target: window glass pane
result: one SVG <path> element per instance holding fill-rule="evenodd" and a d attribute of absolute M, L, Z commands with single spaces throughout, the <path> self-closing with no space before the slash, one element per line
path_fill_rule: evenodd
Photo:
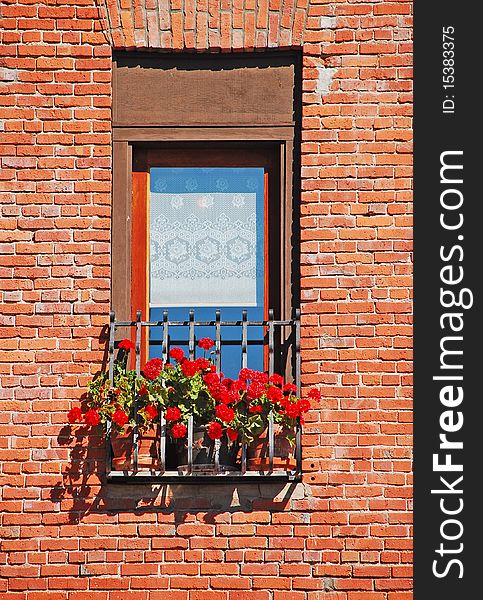
<path fill-rule="evenodd" d="M 264 267 L 263 235 L 264 173 L 263 168 L 151 168 L 150 173 L 150 307 L 205 306 L 261 306 L 263 302 Z"/>
<path fill-rule="evenodd" d="M 162 321 L 164 310 L 168 310 L 169 321 L 187 321 L 190 307 L 195 310 L 195 321 L 214 321 L 216 308 L 221 308 L 221 320 L 240 321 L 242 309 L 248 308 L 248 320 L 262 321 L 264 316 L 264 168 L 150 168 L 150 215 L 149 236 L 150 258 L 150 321 Z M 222 327 L 222 369 L 226 376 L 235 377 L 241 366 L 241 326 Z M 248 367 L 263 369 L 263 327 L 248 327 Z M 181 346 L 188 354 L 188 327 L 170 327 L 169 346 Z M 149 357 L 161 356 L 162 328 L 151 328 Z M 215 327 L 196 327 L 196 337 L 215 337 Z"/>

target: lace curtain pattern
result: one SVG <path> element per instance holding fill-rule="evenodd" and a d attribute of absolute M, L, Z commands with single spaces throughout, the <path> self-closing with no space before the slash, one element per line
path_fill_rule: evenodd
<path fill-rule="evenodd" d="M 203 169 L 180 168 L 176 169 L 152 169 L 150 203 L 150 306 L 255 306 L 263 283 L 263 201 L 263 170 L 250 168 L 238 169 Z"/>

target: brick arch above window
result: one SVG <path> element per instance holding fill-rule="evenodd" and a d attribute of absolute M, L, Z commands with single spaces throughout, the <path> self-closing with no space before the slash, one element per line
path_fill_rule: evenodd
<path fill-rule="evenodd" d="M 311 0 L 97 0 L 113 48 L 118 49 L 151 49 L 214 51 L 246 50 L 266 48 L 288 48 L 300 46 L 304 43 Z M 320 28 L 320 15 L 318 11 L 317 24 Z"/>

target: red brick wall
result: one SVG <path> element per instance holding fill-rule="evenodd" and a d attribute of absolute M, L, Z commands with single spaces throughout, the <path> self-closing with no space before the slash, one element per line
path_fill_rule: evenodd
<path fill-rule="evenodd" d="M 411 3 L 311 0 L 171 0 L 109 0 L 7 1 L 1 6 L 3 55 L 0 65 L 0 211 L 0 538 L 0 597 L 9 599 L 54 600 L 408 600 L 411 596 L 411 326 L 411 40 Z M 65 426 L 66 412 L 102 359 L 104 344 L 99 338 L 109 312 L 111 171 L 110 76 L 112 47 L 216 50 L 303 46 L 302 247 L 303 383 L 320 385 L 324 399 L 309 415 L 304 437 L 304 483 L 292 487 L 222 486 L 197 490 L 181 486 L 101 486 L 103 443 L 79 438 Z"/>

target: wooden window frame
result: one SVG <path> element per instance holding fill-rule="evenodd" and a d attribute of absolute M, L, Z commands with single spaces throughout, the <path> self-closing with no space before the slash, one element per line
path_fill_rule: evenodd
<path fill-rule="evenodd" d="M 268 51 L 261 53 L 179 54 L 116 52 L 113 59 L 113 158 L 111 266 L 112 270 L 111 306 L 115 311 L 118 319 L 129 320 L 133 317 L 131 303 L 132 227 L 132 191 L 133 151 L 144 144 L 175 148 L 181 146 L 198 145 L 252 148 L 265 145 L 276 148 L 279 168 L 279 250 L 278 281 L 278 318 L 290 320 L 299 304 L 300 255 L 298 222 L 300 121 L 301 117 L 301 53 L 294 51 Z"/>
<path fill-rule="evenodd" d="M 132 179 L 133 193 L 133 210 L 135 214 L 132 220 L 132 266 L 131 273 L 133 285 L 131 285 L 131 318 L 135 319 L 136 309 L 141 308 L 143 320 L 149 320 L 149 287 L 147 266 L 149 259 L 148 245 L 149 241 L 148 192 L 149 170 L 154 167 L 192 167 L 196 168 L 245 167 L 260 167 L 264 169 L 264 262 L 263 295 L 264 319 L 268 320 L 268 309 L 273 308 L 279 315 L 280 287 L 280 274 L 278 268 L 280 261 L 279 224 L 280 198 L 279 153 L 278 145 L 263 143 L 252 144 L 216 143 L 203 142 L 196 144 L 192 142 L 186 144 L 143 144 L 133 146 L 133 175 Z"/>
<path fill-rule="evenodd" d="M 280 262 L 277 275 L 279 300 L 277 308 L 280 312 L 279 318 L 289 319 L 298 300 L 294 293 L 296 277 L 294 255 L 299 254 L 294 246 L 294 232 L 292 192 L 293 132 L 279 127 L 265 128 L 250 128 L 250 131 L 228 128 L 217 129 L 205 128 L 187 132 L 182 129 L 175 131 L 162 128 L 127 128 L 115 129 L 113 133 L 113 174 L 112 241 L 112 292 L 111 305 L 120 319 L 128 320 L 133 318 L 133 312 L 137 307 L 131 306 L 132 225 L 132 212 L 133 150 L 150 143 L 163 148 L 194 147 L 198 144 L 227 148 L 233 147 L 246 148 L 247 152 L 263 145 L 268 145 L 276 152 L 279 168 L 278 187 L 279 204 L 277 208 L 280 229 L 278 237 L 279 248 L 278 257 Z M 276 290 L 271 290 L 272 299 L 276 294 Z M 271 265 L 272 274 L 277 266 Z"/>

